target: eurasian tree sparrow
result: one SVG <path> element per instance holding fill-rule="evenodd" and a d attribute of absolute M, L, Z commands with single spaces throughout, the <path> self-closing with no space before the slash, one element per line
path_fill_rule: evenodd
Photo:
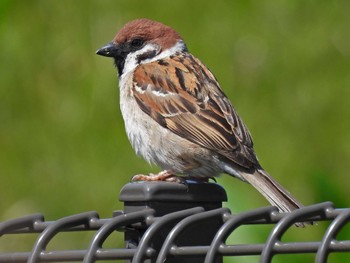
<path fill-rule="evenodd" d="M 277 182 L 261 167 L 253 150 L 253 143 L 250 133 L 223 92 L 214 76 L 202 62 L 189 53 L 183 40 L 177 32 L 171 28 L 158 22 L 147 19 L 139 19 L 127 23 L 117 34 L 113 41 L 98 50 L 97 54 L 113 58 L 118 71 L 120 91 L 120 107 L 124 120 L 127 135 L 135 151 L 147 161 L 158 165 L 165 170 L 158 174 L 142 175 L 133 176 L 133 180 L 158 180 L 177 181 L 177 173 L 192 178 L 205 179 L 216 176 L 223 172 L 236 177 L 254 186 L 268 201 L 282 212 L 289 212 L 302 206 L 290 193 Z"/>

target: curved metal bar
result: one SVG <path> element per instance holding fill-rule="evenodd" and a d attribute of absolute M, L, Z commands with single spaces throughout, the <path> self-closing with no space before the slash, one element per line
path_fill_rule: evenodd
<path fill-rule="evenodd" d="M 263 250 L 261 254 L 260 261 L 261 263 L 266 262 L 271 262 L 274 252 L 273 250 L 276 243 L 280 241 L 283 234 L 288 230 L 290 226 L 298 222 L 305 220 L 309 218 L 320 214 L 324 214 L 326 209 L 334 205 L 330 202 L 326 202 L 318 204 L 301 208 L 293 211 L 288 215 L 281 219 L 279 223 L 275 226 L 268 238 L 266 242 Z"/>
<path fill-rule="evenodd" d="M 91 212 L 70 216 L 54 221 L 45 222 L 42 214 L 35 214 L 13 219 L 0 223 L 0 235 L 40 233 L 31 251 L 23 252 L 0 253 L 0 262 L 50 262 L 77 261 L 92 262 L 100 260 L 113 260 L 120 259 L 131 260 L 135 263 L 151 260 L 159 262 L 171 256 L 180 261 L 184 259 L 189 260 L 197 258 L 207 263 L 213 262 L 222 256 L 260 255 L 260 262 L 270 262 L 275 254 L 287 254 L 314 253 L 316 262 L 327 262 L 330 253 L 345 252 L 350 252 L 350 240 L 337 241 L 337 237 L 346 224 L 350 222 L 350 208 L 334 209 L 332 203 L 328 202 L 312 206 L 302 208 L 291 213 L 276 213 L 273 207 L 261 208 L 235 215 L 225 212 L 225 208 L 208 211 L 201 207 L 196 207 L 169 213 L 161 217 L 154 217 L 153 210 L 141 207 L 142 211 L 125 214 L 121 211 L 116 212 L 114 218 L 99 219 L 97 212 Z M 285 242 L 281 241 L 285 232 L 296 222 L 311 221 L 329 221 L 330 224 L 323 236 L 321 241 L 305 242 Z M 276 224 L 269 236 L 265 244 L 239 244 L 227 245 L 227 238 L 242 224 L 247 225 Z M 46 250 L 51 241 L 59 232 L 84 231 L 90 231 L 95 230 L 95 234 L 89 245 L 89 250 Z M 102 246 L 111 233 L 116 230 L 120 231 L 125 226 L 137 229 L 142 228 L 143 235 L 139 237 L 137 247 L 130 246 L 123 248 L 103 249 Z M 194 227 L 198 224 L 205 225 L 211 228 L 210 222 L 215 222 L 215 227 L 210 230 Z M 211 234 L 204 243 L 200 241 L 203 233 L 208 230 Z M 188 233 L 191 228 L 196 232 Z M 163 233 L 160 240 L 158 233 Z M 164 238 L 170 230 L 169 236 Z M 194 242 L 191 238 L 200 242 Z M 162 250 L 159 254 L 157 250 Z"/>
<path fill-rule="evenodd" d="M 84 263 L 88 263 L 95 262 L 97 250 L 101 248 L 104 242 L 111 233 L 118 227 L 128 225 L 136 222 L 143 221 L 149 216 L 153 216 L 155 212 L 153 209 L 145 209 L 140 211 L 124 214 L 113 218 L 102 226 L 96 233 L 91 242 L 87 252 L 84 258 Z"/>
<path fill-rule="evenodd" d="M 0 237 L 5 234 L 9 232 L 11 232 L 15 230 L 28 227 L 29 228 L 34 228 L 34 223 L 38 221 L 43 222 L 45 217 L 41 214 L 32 214 L 34 215 L 30 215 L 10 220 L 0 223 Z"/>
<path fill-rule="evenodd" d="M 315 262 L 317 262 L 322 263 L 327 261 L 327 258 L 330 252 L 330 248 L 332 240 L 336 238 L 336 236 L 345 224 L 347 224 L 350 220 L 350 209 L 345 209 L 347 210 L 342 211 L 342 213 L 336 217 L 332 223 L 331 223 L 326 232 L 317 251 Z"/>
<path fill-rule="evenodd" d="M 97 218 L 98 216 L 97 212 L 88 212 L 62 218 L 53 223 L 45 229 L 35 242 L 32 252 L 28 260 L 28 263 L 35 263 L 39 262 L 41 252 L 45 250 L 47 245 L 50 241 L 60 230 L 78 225 L 84 224 L 88 224 L 92 218 Z"/>
<path fill-rule="evenodd" d="M 199 213 L 204 212 L 204 208 L 200 207 L 194 207 L 196 208 L 192 208 L 175 212 L 172 213 L 161 217 L 161 218 L 155 221 L 147 230 L 140 241 L 137 249 L 133 258 L 132 263 L 137 263 L 142 262 L 143 258 L 147 251 L 150 247 L 150 243 L 152 239 L 159 231 L 164 226 L 180 220 L 191 215 Z"/>
<path fill-rule="evenodd" d="M 271 213 L 277 211 L 277 207 L 273 207 L 269 207 L 261 208 L 250 211 L 245 212 L 237 215 L 232 215 L 230 219 L 224 223 L 218 231 L 213 240 L 208 251 L 205 259 L 205 263 L 215 262 L 215 258 L 218 252 L 220 247 L 232 232 L 241 225 L 253 220 L 263 219 L 267 219 L 271 217 Z"/>
<path fill-rule="evenodd" d="M 159 253 L 156 263 L 163 263 L 166 259 L 167 254 L 174 242 L 176 237 L 187 227 L 191 224 L 198 221 L 214 217 L 221 216 L 224 214 L 229 212 L 229 209 L 225 208 L 218 208 L 220 209 L 216 209 L 193 215 L 186 218 L 182 220 L 171 230 L 163 244 L 163 245 Z"/>

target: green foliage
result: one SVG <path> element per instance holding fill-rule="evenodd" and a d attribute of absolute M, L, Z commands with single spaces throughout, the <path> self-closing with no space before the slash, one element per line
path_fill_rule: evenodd
<path fill-rule="evenodd" d="M 96 210 L 103 216 L 110 216 L 113 210 L 123 208 L 118 201 L 119 190 L 134 174 L 158 171 L 156 167 L 152 168 L 134 154 L 125 135 L 123 122 L 119 111 L 117 77 L 112 61 L 95 55 L 95 50 L 111 40 L 118 29 L 126 22 L 134 18 L 145 17 L 161 21 L 177 29 L 186 41 L 191 52 L 205 62 L 218 78 L 224 90 L 250 129 L 261 164 L 280 182 L 305 204 L 333 201 L 337 207 L 349 207 L 350 113 L 349 103 L 350 93 L 350 53 L 349 14 L 350 2 L 346 1 L 164 1 L 114 1 L 110 0 L 98 1 L 41 0 L 37 1 L 0 1 L 0 179 L 0 221 L 41 211 L 49 221 L 81 211 Z M 251 187 L 235 179 L 224 176 L 218 180 L 227 190 L 230 200 L 226 205 L 235 213 L 268 204 Z M 258 236 L 257 232 L 249 233 L 243 239 L 249 243 L 249 236 Z M 297 231 L 295 242 L 303 232 Z M 323 234 L 324 228 L 320 228 L 318 236 Z"/>

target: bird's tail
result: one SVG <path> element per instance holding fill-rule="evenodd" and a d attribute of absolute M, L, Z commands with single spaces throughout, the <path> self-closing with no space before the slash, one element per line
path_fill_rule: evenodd
<path fill-rule="evenodd" d="M 274 206 L 278 208 L 280 212 L 290 212 L 296 209 L 303 207 L 303 205 L 298 201 L 282 186 L 275 180 L 265 171 L 262 169 L 257 169 L 253 174 L 242 172 L 243 171 L 233 173 L 227 171 L 240 179 L 249 183 L 255 188 Z M 300 227 L 304 227 L 306 223 L 313 225 L 313 222 L 307 222 L 303 223 L 299 222 L 294 225 Z"/>
<path fill-rule="evenodd" d="M 280 212 L 290 212 L 293 210 L 303 207 L 303 205 L 298 201 L 283 187 L 266 172 L 262 169 L 258 169 L 252 174 L 241 172 L 239 173 L 242 178 L 258 190 L 272 205 L 277 207 Z"/>

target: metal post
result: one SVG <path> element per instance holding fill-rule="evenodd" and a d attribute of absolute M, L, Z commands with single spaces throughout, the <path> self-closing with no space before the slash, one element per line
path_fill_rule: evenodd
<path fill-rule="evenodd" d="M 124 212 L 127 213 L 139 211 L 149 208 L 154 209 L 155 213 L 154 217 L 163 217 L 171 213 L 197 207 L 201 207 L 205 211 L 221 208 L 223 201 L 227 201 L 227 196 L 225 191 L 220 185 L 213 183 L 199 183 L 187 180 L 187 184 L 182 184 L 166 182 L 136 182 L 125 185 L 122 189 L 119 197 L 120 201 L 124 202 Z M 209 246 L 214 236 L 222 224 L 222 220 L 215 218 L 209 218 L 206 220 L 202 220 L 195 224 L 190 225 L 188 230 L 182 232 L 176 242 L 176 246 Z M 152 240 L 148 249 L 152 247 L 154 254 L 151 259 L 142 260 L 142 262 L 152 263 L 156 261 L 157 256 L 163 245 L 169 233 L 173 228 L 182 218 L 175 220 L 170 220 L 168 224 L 160 228 L 156 235 Z M 140 242 L 147 229 L 147 225 L 137 225 L 126 229 L 125 236 L 126 248 L 137 248 L 141 246 Z M 201 255 L 192 257 L 168 257 L 166 263 L 195 263 L 204 262 L 204 257 Z M 215 263 L 222 263 L 222 257 L 216 260 Z"/>

